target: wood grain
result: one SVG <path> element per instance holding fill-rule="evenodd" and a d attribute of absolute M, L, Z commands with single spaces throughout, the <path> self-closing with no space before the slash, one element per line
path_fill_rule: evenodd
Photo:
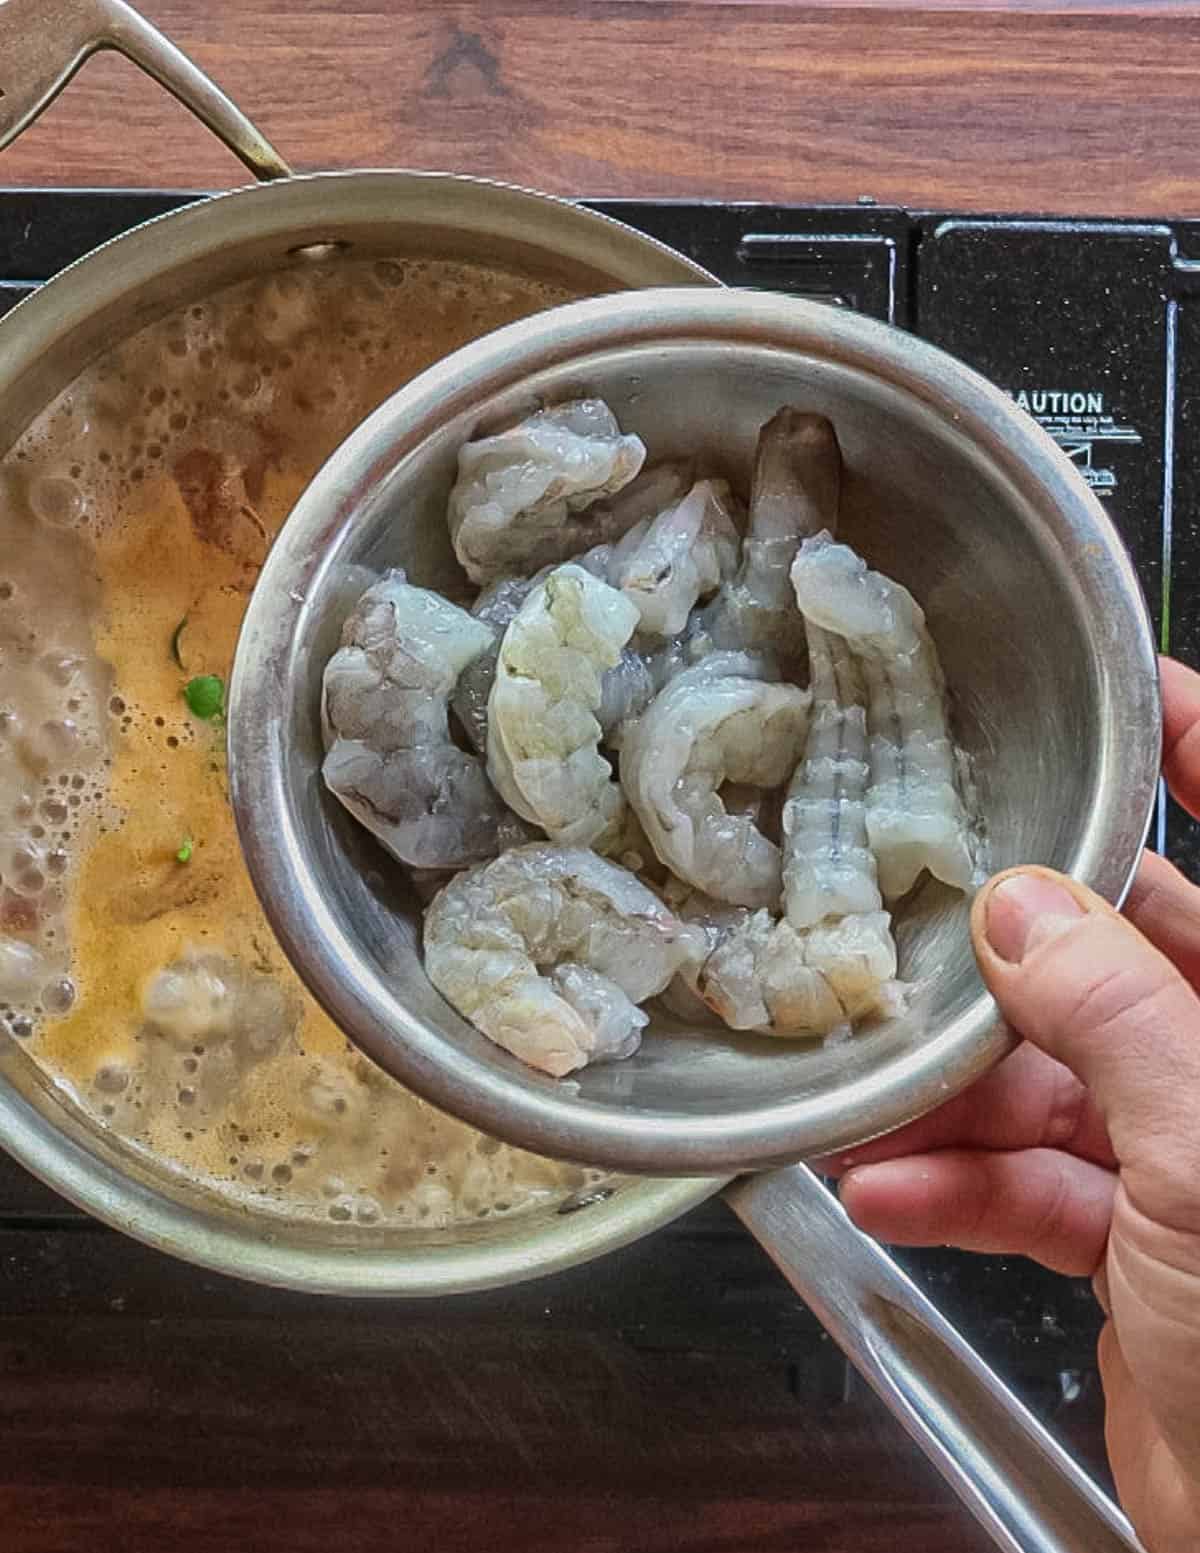
<path fill-rule="evenodd" d="M 1110 6 L 1031 11 L 764 3 L 520 0 L 445 5 L 360 3 L 351 11 L 315 0 L 149 0 L 146 11 L 217 78 L 300 168 L 406 165 L 488 174 L 567 193 L 838 201 L 864 194 L 913 206 L 1187 215 L 1200 205 L 1200 5 L 1160 5 L 1140 16 Z M 0 157 L 0 180 L 8 183 L 212 187 L 244 181 L 238 165 L 172 101 L 124 61 L 105 56 L 90 63 L 48 114 Z"/>
<path fill-rule="evenodd" d="M 5 1553 L 90 1553 L 113 1546 L 117 1526 L 123 1553 L 228 1553 L 232 1546 L 270 1553 L 472 1550 L 481 1543 L 502 1553 L 888 1553 L 900 1538 L 922 1553 L 985 1553 L 989 1545 L 721 1204 L 713 1201 L 645 1242 L 546 1281 L 445 1301 L 348 1301 L 281 1293 L 185 1266 L 93 1225 L 0 1227 L 0 1515 Z M 1100 1467 L 1100 1392 L 1087 1367 L 1098 1318 L 1085 1286 L 1019 1267 L 944 1253 L 908 1259 L 921 1283 L 1092 1470 Z M 1079 1394 L 1058 1393 L 1060 1372 Z"/>
<path fill-rule="evenodd" d="M 326 1553 L 326 1549 L 491 1550 L 514 1553 L 891 1553 L 900 1538 L 922 1553 L 984 1553 L 988 1545 L 796 1300 L 781 1296 L 778 1274 L 717 1203 L 648 1241 L 547 1282 L 444 1302 L 349 1302 L 274 1293 L 180 1266 L 99 1229 L 48 1235 L 0 1230 L 0 1512 L 5 1553 L 90 1553 L 119 1545 L 124 1553 L 180 1548 L 192 1553 Z M 988 1301 L 967 1275 L 957 1317 L 986 1352 L 997 1340 Z M 1098 1390 L 1053 1421 L 1073 1449 L 1097 1441 Z M 1069 1366 L 1080 1339 L 1061 1330 L 1043 1340 Z M 1044 1371 L 1049 1356 L 1030 1349 L 1030 1365 Z"/>

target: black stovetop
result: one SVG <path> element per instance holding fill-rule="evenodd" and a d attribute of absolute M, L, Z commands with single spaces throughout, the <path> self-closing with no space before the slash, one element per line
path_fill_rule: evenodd
<path fill-rule="evenodd" d="M 872 205 L 810 207 L 598 200 L 586 202 L 682 250 L 729 284 L 773 289 L 851 307 L 906 328 L 952 352 L 1013 394 L 1061 445 L 1111 512 L 1134 557 L 1162 644 L 1187 661 L 1200 659 L 1200 507 L 1200 310 L 1200 221 L 1123 221 L 915 212 Z M 0 313 L 63 266 L 131 225 L 196 198 L 186 193 L 0 190 Z M 1169 804 L 1157 819 L 1153 840 L 1182 864 L 1200 864 L 1200 828 Z"/>
<path fill-rule="evenodd" d="M 1061 445 L 1109 510 L 1133 554 L 1163 646 L 1188 661 L 1200 661 L 1200 333 L 1200 223 L 965 216 L 873 206 L 809 207 L 596 201 L 595 206 L 668 242 L 732 284 L 776 289 L 862 310 L 912 331 L 960 356 L 1018 398 Z M 946 1312 L 1037 1410 L 1071 1435 L 1094 1468 L 1101 1461 L 1099 1388 L 1092 1351 L 1099 1320 L 1086 1283 L 1054 1277 L 1022 1262 L 933 1251 L 902 1255 L 906 1264 Z M 195 198 L 188 194 L 0 190 L 0 312 L 68 262 L 135 223 Z M 69 1222 L 73 1214 L 9 1167 L 0 1171 L 0 1227 Z M 798 1394 L 810 1401 L 842 1393 L 849 1383 L 843 1361 L 814 1335 L 808 1351 L 788 1359 Z M 1152 840 L 1185 867 L 1200 865 L 1200 829 L 1170 804 L 1158 815 Z M 735 1276 L 739 1241 L 710 1206 L 687 1221 L 710 1238 L 714 1277 Z M 618 1255 L 587 1275 L 592 1298 L 610 1279 L 617 1298 L 625 1264 Z M 779 1284 L 780 1331 L 801 1342 L 783 1316 L 793 1297 Z M 543 1302 L 557 1282 L 529 1296 Z"/>

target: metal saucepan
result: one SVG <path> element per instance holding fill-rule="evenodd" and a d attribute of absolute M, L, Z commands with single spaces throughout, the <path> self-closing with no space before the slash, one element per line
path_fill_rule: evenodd
<path fill-rule="evenodd" d="M 787 1043 L 700 1029 L 658 1012 L 636 1057 L 551 1080 L 509 1056 L 460 1019 L 429 983 L 420 960 L 421 909 L 401 876 L 322 788 L 321 677 L 363 573 L 398 565 L 432 586 L 458 578 L 444 517 L 461 444 L 555 400 L 598 394 L 658 458 L 704 451 L 745 491 L 758 429 L 784 403 L 831 416 L 845 455 L 840 532 L 924 601 L 956 703 L 959 735 L 971 756 L 994 867 L 1031 859 L 1056 865 L 1119 900 L 1137 863 L 1157 785 L 1161 719 L 1154 644 L 1138 580 L 1115 530 L 1059 449 L 1007 396 L 935 348 L 857 314 L 762 293 L 688 288 L 578 302 L 500 329 L 432 367 L 387 401 L 336 451 L 300 498 L 265 564 L 246 613 L 230 688 L 229 749 L 232 799 L 250 871 L 285 951 L 337 1023 L 380 1064 L 441 1106 L 523 1146 L 634 1171 L 744 1171 L 852 1145 L 907 1120 L 964 1088 L 1012 1044 L 974 966 L 963 898 L 929 882 L 904 904 L 897 919 L 903 973 L 919 989 L 907 1011 L 840 1043 Z M 810 1171 L 797 1165 L 736 1184 L 730 1203 L 1005 1547 L 1028 1550 L 1127 1548 L 1127 1528 L 878 1249 L 856 1232 Z"/>
<path fill-rule="evenodd" d="M 0 450 L 6 450 L 51 399 L 98 353 L 170 310 L 264 271 L 305 261 L 295 250 L 336 243 L 357 256 L 418 254 L 495 263 L 554 280 L 578 295 L 659 284 L 717 284 L 707 273 L 646 236 L 570 203 L 502 185 L 451 175 L 382 170 L 290 178 L 286 163 L 243 116 L 189 61 L 121 0 L 4 0 L 0 5 L 0 146 L 10 140 L 43 109 L 89 53 L 106 47 L 123 52 L 169 88 L 267 183 L 192 204 L 124 235 L 64 271 L 0 322 Z M 623 1245 L 675 1217 L 719 1189 L 720 1181 L 619 1181 L 614 1192 L 534 1214 L 434 1234 L 289 1222 L 236 1210 L 94 1128 L 44 1077 L 16 1042 L 0 1048 L 0 1141 L 31 1171 L 85 1210 L 161 1249 L 228 1273 L 278 1285 L 345 1294 L 440 1294 L 497 1285 L 548 1273 Z"/>

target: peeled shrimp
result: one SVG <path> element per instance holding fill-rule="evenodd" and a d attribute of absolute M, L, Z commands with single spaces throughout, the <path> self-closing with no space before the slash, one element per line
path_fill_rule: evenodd
<path fill-rule="evenodd" d="M 639 608 L 641 631 L 659 637 L 674 637 L 684 630 L 696 601 L 714 592 L 737 568 L 741 539 L 730 515 L 731 501 L 726 483 L 700 480 L 678 504 L 657 516 L 630 547 L 633 530 L 619 549 L 610 579 Z"/>
<path fill-rule="evenodd" d="M 806 966 L 823 978 L 841 1008 L 844 1022 L 892 1007 L 896 995 L 897 949 L 891 930 L 891 918 L 886 909 L 824 919 L 804 933 L 804 954 Z"/>
<path fill-rule="evenodd" d="M 848 1026 L 852 1020 L 890 1007 L 898 961 L 886 911 L 829 920 L 803 931 L 769 910 L 729 906 L 696 892 L 677 901 L 667 897 L 682 920 L 705 935 L 704 957 L 684 963 L 662 1001 L 681 1018 L 696 1017 L 694 998 L 731 1028 L 786 1038 L 819 1036 Z"/>
<path fill-rule="evenodd" d="M 637 1005 L 666 987 L 680 966 L 699 951 L 699 939 L 657 897 L 626 870 L 584 848 L 533 844 L 512 849 L 492 862 L 455 876 L 434 900 L 426 913 L 424 935 L 426 971 L 439 992 L 488 1038 L 522 1060 L 556 1077 L 596 1060 L 628 1056 L 637 1049 L 647 1017 Z"/>
<path fill-rule="evenodd" d="M 583 399 L 544 409 L 505 432 L 466 444 L 459 452 L 458 477 L 449 500 L 448 521 L 455 554 L 476 584 L 561 561 L 596 543 L 610 539 L 656 511 L 662 493 L 655 487 L 648 505 L 627 505 L 618 515 L 594 513 L 576 522 L 570 515 L 629 484 L 642 468 L 646 449 L 638 437 L 623 435 L 609 407 L 597 399 Z"/>
<path fill-rule="evenodd" d="M 877 912 L 882 906 L 875 859 L 867 844 L 865 797 L 868 783 L 865 694 L 861 674 L 845 642 L 809 622 L 807 634 L 813 704 L 804 754 L 791 779 L 783 812 L 784 848 L 783 882 L 786 916 L 795 929 L 805 929 L 828 917 Z"/>
<path fill-rule="evenodd" d="M 714 952 L 730 934 L 741 927 L 752 914 L 747 908 L 716 900 L 699 891 L 692 890 L 671 874 L 659 889 L 667 905 L 697 933 L 702 950 L 682 965 L 660 998 L 661 1005 L 679 1018 L 695 1022 L 707 1022 L 714 1010 L 709 1008 L 701 994 L 700 978 L 707 963 Z M 749 1028 L 727 1021 L 735 1028 Z"/>
<path fill-rule="evenodd" d="M 531 591 L 504 632 L 488 709 L 487 769 L 500 793 L 518 814 L 542 828 L 552 840 L 604 850 L 615 841 L 625 808 L 625 799 L 598 747 L 602 730 L 596 714 L 602 703 L 602 672 L 615 666 L 638 621 L 637 610 L 623 595 L 575 564 L 557 568 Z"/>
<path fill-rule="evenodd" d="M 789 581 L 789 571 L 802 538 L 836 526 L 841 482 L 841 453 L 832 424 L 824 417 L 786 406 L 763 426 L 758 439 L 752 485 L 748 527 L 739 570 L 700 614 L 697 633 L 700 641 L 718 650 L 770 650 L 786 661 L 804 653 L 803 628 Z"/>
<path fill-rule="evenodd" d="M 472 608 L 471 613 L 494 628 L 496 640 L 463 670 L 452 698 L 452 707 L 474 747 L 482 754 L 487 753 L 488 705 L 503 634 L 530 592 L 556 568 L 546 567 L 528 579 L 505 577 L 482 591 Z M 595 712 L 603 733 L 619 746 L 619 726 L 644 709 L 680 661 L 683 652 L 675 643 L 647 645 L 632 642 L 623 648 L 618 662 L 604 672 L 601 679 L 601 703 Z M 612 582 L 614 546 L 598 545 L 574 558 L 573 562 L 599 579 Z"/>
<path fill-rule="evenodd" d="M 884 1007 L 898 965 L 887 912 L 827 919 L 812 929 L 801 931 L 761 909 L 727 931 L 701 968 L 696 984 L 703 1000 L 732 1027 L 785 1037 L 825 1034 Z"/>
<path fill-rule="evenodd" d="M 822 534 L 805 542 L 791 570 L 797 600 L 807 619 L 844 637 L 862 666 L 867 688 L 870 782 L 866 795 L 866 828 L 884 898 L 894 899 L 906 893 L 924 869 L 956 889 L 969 889 L 974 871 L 968 818 L 958 787 L 958 758 L 947 728 L 944 677 L 921 609 L 903 586 L 869 568 L 851 549 Z"/>
<path fill-rule="evenodd" d="M 767 910 L 757 910 L 723 934 L 698 975 L 697 986 L 702 999 L 732 1028 L 780 1035 L 826 1031 L 845 1021 L 845 1015 L 824 978 L 805 964 L 803 937 Z"/>
<path fill-rule="evenodd" d="M 676 676 L 626 732 L 620 756 L 621 780 L 657 857 L 681 879 L 715 898 L 747 906 L 777 905 L 781 890 L 781 850 L 763 834 L 748 815 L 728 813 L 718 791 L 725 781 L 771 788 L 784 781 L 796 763 L 804 737 L 810 696 L 796 687 L 766 682 L 762 662 L 746 654 L 714 653 Z"/>
<path fill-rule="evenodd" d="M 883 1006 L 897 969 L 896 949 L 876 882 L 875 860 L 866 845 L 864 793 L 867 784 L 865 695 L 855 662 L 844 643 L 810 623 L 807 630 L 812 678 L 813 709 L 803 758 L 796 766 L 783 812 L 785 917 L 781 920 L 769 910 L 729 914 L 699 896 L 679 905 L 680 914 L 706 930 L 710 953 L 688 979 L 698 996 L 731 1027 L 784 1036 L 824 1034 Z"/>
<path fill-rule="evenodd" d="M 431 591 L 409 585 L 402 571 L 391 571 L 366 591 L 343 626 L 342 645 L 325 668 L 322 711 L 328 752 L 321 770 L 326 784 L 348 810 L 400 861 L 417 868 L 457 867 L 495 855 L 502 846 L 527 834 L 492 788 L 479 758 L 456 747 L 450 736 L 446 703 L 460 673 L 492 641 L 492 629 Z"/>

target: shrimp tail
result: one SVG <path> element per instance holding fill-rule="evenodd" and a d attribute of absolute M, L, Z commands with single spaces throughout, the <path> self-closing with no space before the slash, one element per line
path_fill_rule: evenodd
<path fill-rule="evenodd" d="M 843 470 L 841 450 L 833 424 L 824 416 L 785 406 L 762 427 L 757 444 L 751 491 L 749 537 L 759 541 L 781 540 L 795 542 L 825 530 L 836 530 Z"/>
<path fill-rule="evenodd" d="M 842 457 L 835 431 L 827 418 L 785 406 L 761 428 L 756 451 L 749 518 L 740 568 L 701 613 L 696 634 L 697 651 L 770 649 L 787 661 L 802 663 L 805 647 L 803 624 L 797 613 L 788 573 L 803 538 L 836 527 L 842 482 Z"/>

